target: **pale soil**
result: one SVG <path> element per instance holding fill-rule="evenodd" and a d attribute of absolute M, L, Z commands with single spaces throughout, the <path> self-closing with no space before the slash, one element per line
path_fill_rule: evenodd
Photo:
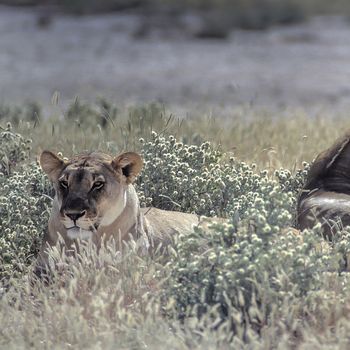
<path fill-rule="evenodd" d="M 37 26 L 38 11 L 0 7 L 0 102 L 15 103 L 27 100 L 38 100 L 48 105 L 55 89 L 60 92 L 63 103 L 77 95 L 90 100 L 101 94 L 113 98 L 117 103 L 141 102 L 153 100 L 162 101 L 176 108 L 189 109 L 207 105 L 229 108 L 241 104 L 282 108 L 286 105 L 307 108 L 326 108 L 330 110 L 346 110 L 350 103 L 350 24 L 340 18 L 317 18 L 305 24 L 281 28 L 275 28 L 262 32 L 233 32 L 228 40 L 200 40 L 187 35 L 172 33 L 169 37 L 159 30 L 146 38 L 138 39 L 133 35 L 139 25 L 139 18 L 129 15 L 116 15 L 85 17 L 69 17 L 56 14 L 50 26 L 44 29 Z"/>

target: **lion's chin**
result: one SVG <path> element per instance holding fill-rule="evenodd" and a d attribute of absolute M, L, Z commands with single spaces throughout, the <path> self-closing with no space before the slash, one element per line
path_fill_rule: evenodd
<path fill-rule="evenodd" d="M 68 229 L 67 230 L 67 234 L 68 238 L 72 239 L 80 239 L 87 240 L 93 237 L 93 233 L 92 231 L 83 229 L 79 227 L 76 226 Z"/>

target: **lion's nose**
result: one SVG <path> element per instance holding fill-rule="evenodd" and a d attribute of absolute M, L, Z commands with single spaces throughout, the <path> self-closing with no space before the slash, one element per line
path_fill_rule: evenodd
<path fill-rule="evenodd" d="M 65 212 L 65 215 L 69 217 L 69 218 L 75 222 L 76 221 L 81 217 L 82 217 L 86 214 L 86 210 L 79 212 Z"/>

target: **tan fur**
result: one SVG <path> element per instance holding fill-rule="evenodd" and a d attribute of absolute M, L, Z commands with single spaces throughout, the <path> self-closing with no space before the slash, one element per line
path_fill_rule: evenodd
<path fill-rule="evenodd" d="M 331 239 L 338 225 L 346 226 L 350 225 L 350 134 L 346 134 L 332 146 L 317 157 L 311 166 L 306 183 L 300 196 L 298 202 L 297 224 L 299 229 L 312 228 L 316 223 L 321 223 L 323 232 L 326 237 Z"/>
<path fill-rule="evenodd" d="M 175 234 L 192 232 L 193 228 L 203 221 L 197 215 L 150 208 L 140 209 L 137 195 L 132 183 L 142 168 L 142 159 L 138 154 L 130 152 L 118 156 L 114 159 L 108 155 L 101 153 L 84 154 L 76 156 L 65 162 L 50 151 L 44 151 L 40 158 L 41 167 L 47 174 L 53 183 L 56 193 L 48 226 L 48 230 L 45 234 L 38 261 L 39 268 L 47 264 L 47 247 L 56 245 L 58 241 L 58 233 L 62 236 L 66 247 L 70 247 L 76 240 L 71 238 L 81 233 L 83 239 L 89 236 L 98 247 L 103 239 L 114 238 L 118 247 L 131 236 L 139 242 L 140 249 L 145 252 L 151 252 L 160 245 L 164 246 L 168 245 Z M 105 182 L 103 187 L 107 190 L 101 194 L 97 202 L 89 207 L 80 207 L 90 201 L 88 193 L 93 193 L 94 180 L 98 184 L 101 179 Z M 74 229 L 68 228 L 72 225 L 69 215 L 73 215 L 78 212 L 85 213 L 74 222 Z M 71 205 L 65 204 L 70 197 Z M 100 225 L 94 230 L 96 224 Z M 69 190 L 65 189 L 66 185 Z M 72 210 L 73 203 L 75 206 Z"/>

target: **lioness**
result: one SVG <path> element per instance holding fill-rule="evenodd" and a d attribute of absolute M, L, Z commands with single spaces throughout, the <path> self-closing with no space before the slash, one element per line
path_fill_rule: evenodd
<path fill-rule="evenodd" d="M 112 236 L 119 245 L 131 235 L 137 240 L 141 241 L 141 248 L 147 251 L 152 250 L 160 244 L 167 245 L 171 240 L 171 236 L 177 233 L 191 232 L 194 225 L 198 225 L 201 219 L 196 215 L 150 208 L 141 209 L 133 183 L 143 166 L 142 158 L 136 153 L 130 152 L 124 153 L 114 158 L 106 154 L 98 152 L 77 155 L 66 161 L 49 151 L 43 151 L 40 157 L 40 165 L 53 184 L 55 191 L 52 210 L 48 225 L 48 229 L 44 236 L 43 242 L 38 261 L 39 269 L 47 264 L 47 247 L 56 245 L 58 238 L 58 233 L 63 237 L 65 245 L 69 247 L 78 239 L 92 239 L 97 245 L 101 244 L 102 237 L 108 239 Z"/>
<path fill-rule="evenodd" d="M 336 226 L 340 223 L 344 226 L 350 225 L 350 133 L 339 140 L 332 146 L 318 156 L 311 166 L 308 176 L 307 181 L 299 198 L 298 203 L 297 224 L 299 229 L 311 228 L 317 223 L 321 223 L 324 235 L 330 240 L 335 232 Z"/>

